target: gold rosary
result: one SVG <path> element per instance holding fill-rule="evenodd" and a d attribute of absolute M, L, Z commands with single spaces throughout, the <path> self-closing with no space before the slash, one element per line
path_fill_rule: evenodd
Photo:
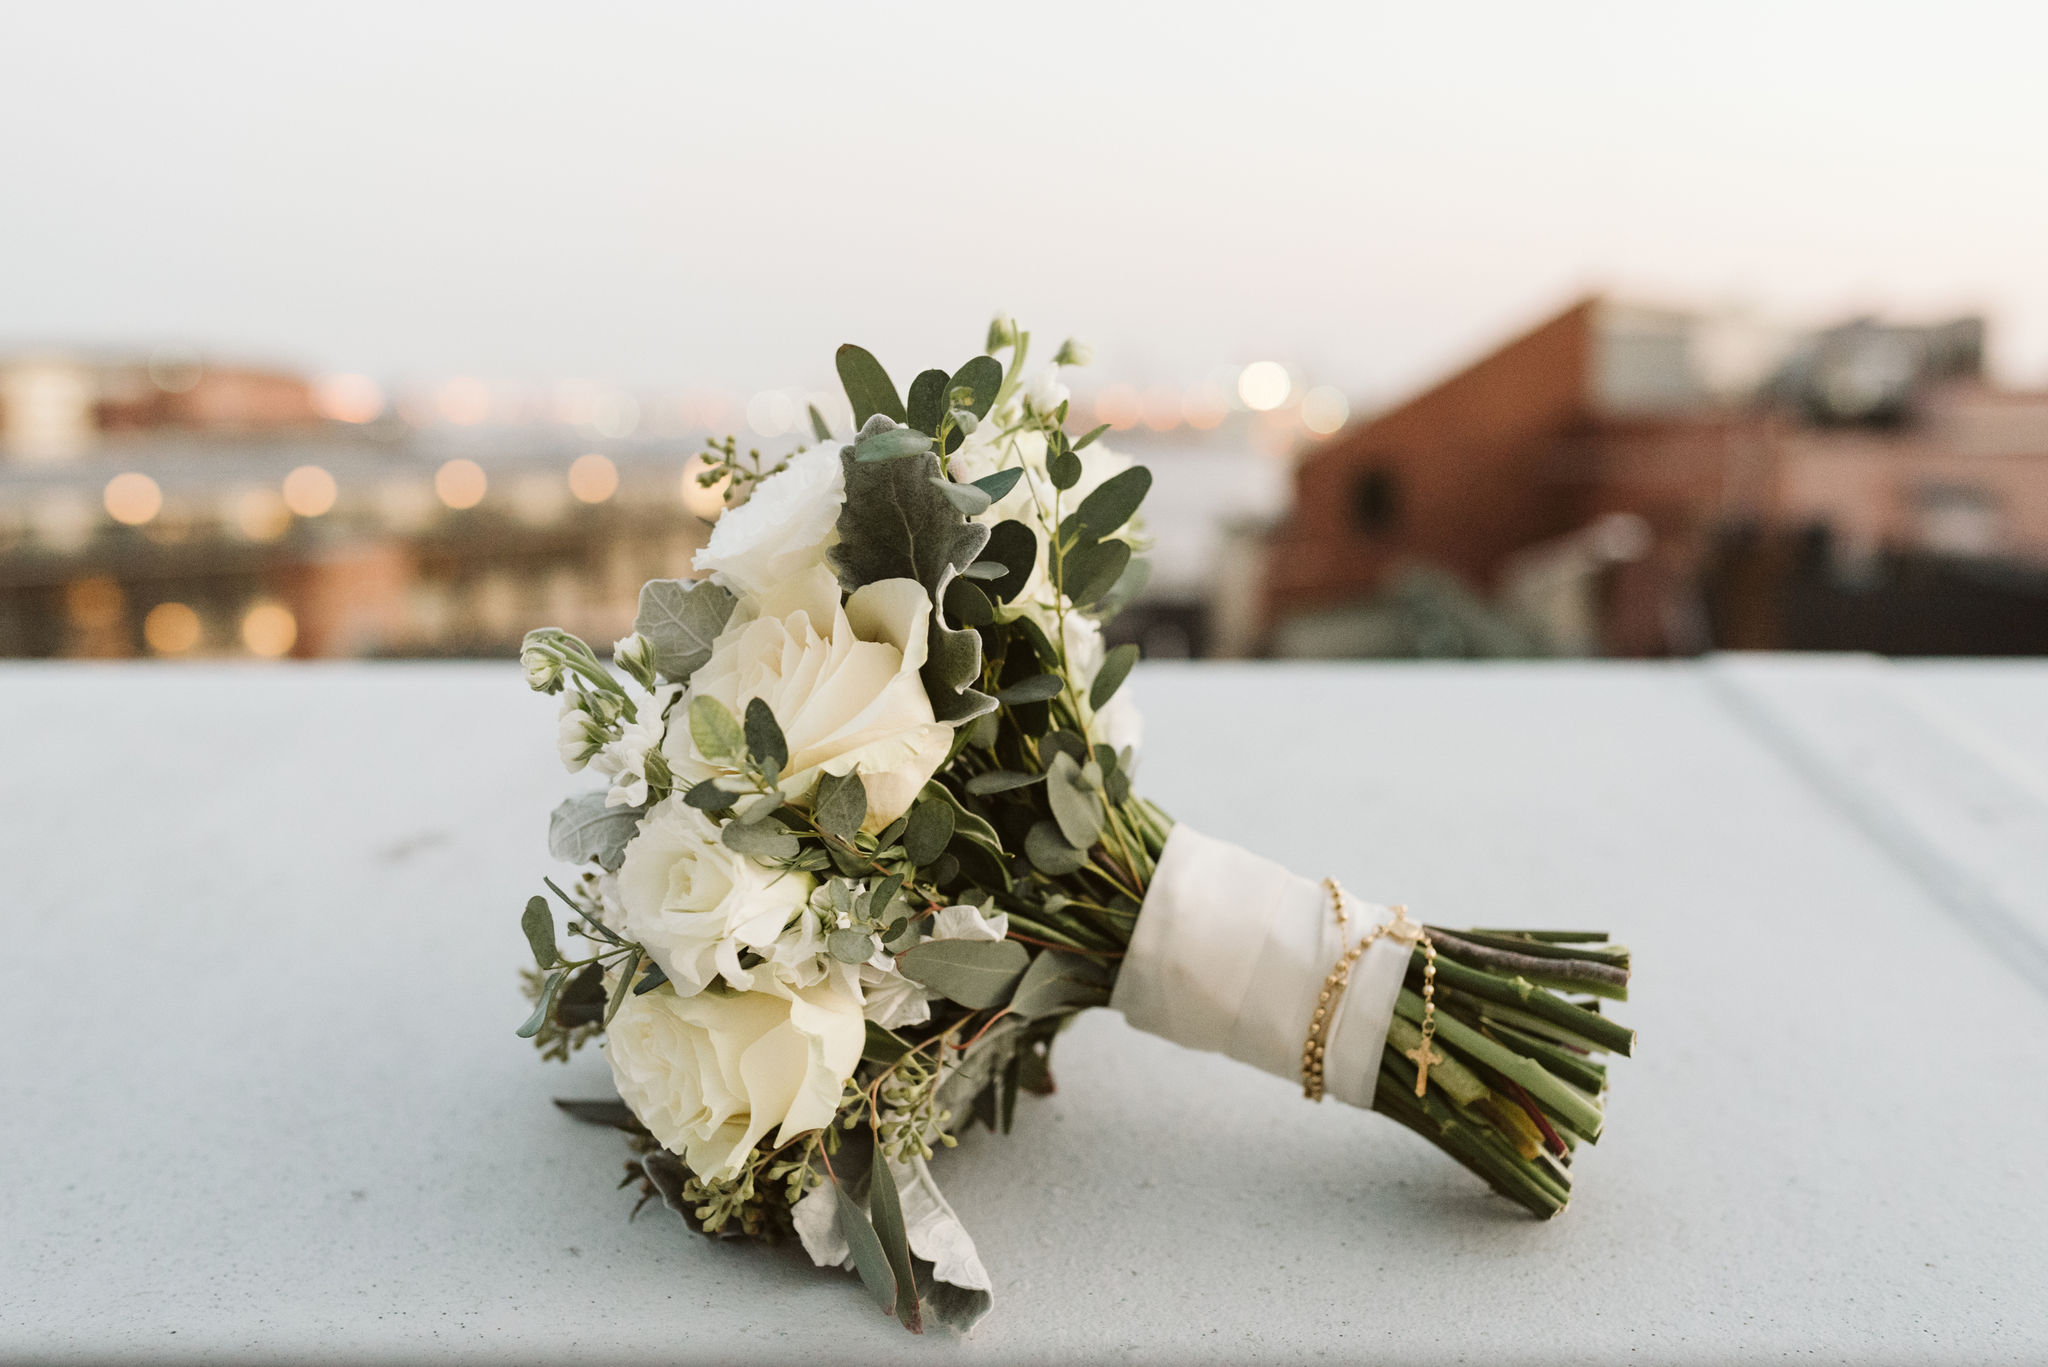
<path fill-rule="evenodd" d="M 1394 906 L 1392 920 L 1374 928 L 1341 955 L 1322 985 L 1304 1044 L 1301 1069 L 1305 1097 L 1318 1103 L 1324 1096 L 1324 1064 L 1329 1031 L 1355 963 L 1382 933 L 1412 945 L 1419 943 L 1425 955 L 1422 1016 L 1418 1046 L 1403 1053 L 1417 1065 L 1416 1097 L 1425 1095 L 1430 1065 L 1444 1061 L 1443 1054 L 1433 1051 L 1435 947 L 1422 927 L 1408 918 L 1406 906 Z M 1340 930 L 1340 940 L 1349 936 L 1348 896 L 1334 877 L 1324 880 Z"/>

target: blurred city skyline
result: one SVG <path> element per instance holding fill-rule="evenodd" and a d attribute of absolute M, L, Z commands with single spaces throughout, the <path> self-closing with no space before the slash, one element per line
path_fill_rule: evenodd
<path fill-rule="evenodd" d="M 14 17 L 0 56 L 0 113 L 18 133 L 1 146 L 0 347 L 174 348 L 426 389 L 466 376 L 508 386 L 569 379 L 666 392 L 830 391 L 832 346 L 859 339 L 904 373 L 971 354 L 991 310 L 1013 312 L 1051 345 L 1070 332 L 1099 346 L 1098 384 L 1209 386 L 1263 358 L 1368 404 L 1392 399 L 1590 287 L 1810 324 L 1857 313 L 1990 316 L 1993 371 L 2012 384 L 2048 384 L 2048 185 L 2030 173 L 2048 96 L 2034 69 L 2048 17 L 2013 7 L 1837 5 L 1674 7 L 1484 6 L 1374 13 L 1350 6 L 1282 6 L 1214 13 L 1042 5 L 1030 9 L 722 7 L 338 6 L 48 4 Z"/>

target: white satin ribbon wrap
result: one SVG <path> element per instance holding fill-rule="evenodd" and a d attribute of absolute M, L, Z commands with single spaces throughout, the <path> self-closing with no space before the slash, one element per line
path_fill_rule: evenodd
<path fill-rule="evenodd" d="M 1303 1046 L 1319 992 L 1338 959 L 1352 943 L 1392 917 L 1388 908 L 1351 900 L 1349 937 L 1339 926 L 1326 887 L 1251 852 L 1176 824 L 1164 846 L 1109 1002 L 1135 1027 L 1193 1049 L 1220 1053 L 1299 1084 Z M 1325 1093 L 1355 1106 L 1370 1108 L 1394 1004 L 1409 962 L 1412 946 L 1391 936 L 1380 936 L 1356 962 L 1326 1041 Z"/>

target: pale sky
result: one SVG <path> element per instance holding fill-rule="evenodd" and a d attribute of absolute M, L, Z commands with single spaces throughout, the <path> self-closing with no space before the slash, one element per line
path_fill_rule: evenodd
<path fill-rule="evenodd" d="M 195 344 L 208 351 L 404 382 L 466 374 L 516 381 L 577 376 L 641 386 L 823 384 L 838 341 L 862 340 L 902 374 L 973 353 L 992 308 L 1011 310 L 1051 340 L 1072 332 L 1099 344 L 1103 380 L 1182 381 L 1266 355 L 1367 397 L 1395 394 L 1598 284 L 1678 304 L 1741 301 L 1800 322 L 1863 308 L 1914 317 L 1971 309 L 1993 315 L 1996 365 L 2011 379 L 2048 384 L 2048 6 L 1939 3 L 1070 4 L 460 3 L 45 3 L 11 5 L 0 32 L 0 343 Z"/>

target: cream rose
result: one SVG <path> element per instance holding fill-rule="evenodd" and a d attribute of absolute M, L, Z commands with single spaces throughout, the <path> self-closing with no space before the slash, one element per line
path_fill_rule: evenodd
<path fill-rule="evenodd" d="M 844 497 L 844 478 L 839 445 L 830 442 L 792 455 L 785 469 L 760 483 L 746 503 L 725 512 L 716 523 L 706 547 L 698 552 L 691 563 L 698 572 L 712 574 L 740 595 L 760 595 L 826 562 L 825 553 L 837 540 L 836 523 Z"/>
<path fill-rule="evenodd" d="M 717 824 L 673 795 L 652 807 L 626 848 L 618 874 L 619 897 L 625 913 L 625 934 L 645 947 L 683 995 L 698 993 L 719 975 L 736 988 L 757 987 L 756 977 L 774 976 L 741 968 L 740 950 L 750 949 L 768 958 L 791 921 L 806 911 L 814 880 L 807 874 L 770 869 L 722 844 Z"/>
<path fill-rule="evenodd" d="M 661 1144 L 681 1156 L 701 1179 L 722 1179 L 736 1175 L 748 1151 L 773 1128 L 778 1142 L 831 1123 L 845 1083 L 859 1062 L 866 1034 L 861 1002 L 843 975 L 833 975 L 812 988 L 796 989 L 770 980 L 763 991 L 735 992 L 714 990 L 683 998 L 667 987 L 627 997 L 607 1032 L 604 1047 L 621 1097 Z"/>
<path fill-rule="evenodd" d="M 711 658 L 692 675 L 689 695 L 713 697 L 739 717 L 753 697 L 766 701 L 783 730 L 790 756 L 781 787 L 792 799 L 807 795 L 822 774 L 859 773 L 867 791 L 869 829 L 879 830 L 903 814 L 946 757 L 952 741 L 952 728 L 936 721 L 918 673 L 926 659 L 931 600 L 922 585 L 911 579 L 882 580 L 855 591 L 842 606 L 831 570 L 819 566 L 743 603 L 713 645 Z M 699 754 L 687 726 L 671 726 L 663 747 L 673 773 L 694 783 L 723 771 Z"/>

